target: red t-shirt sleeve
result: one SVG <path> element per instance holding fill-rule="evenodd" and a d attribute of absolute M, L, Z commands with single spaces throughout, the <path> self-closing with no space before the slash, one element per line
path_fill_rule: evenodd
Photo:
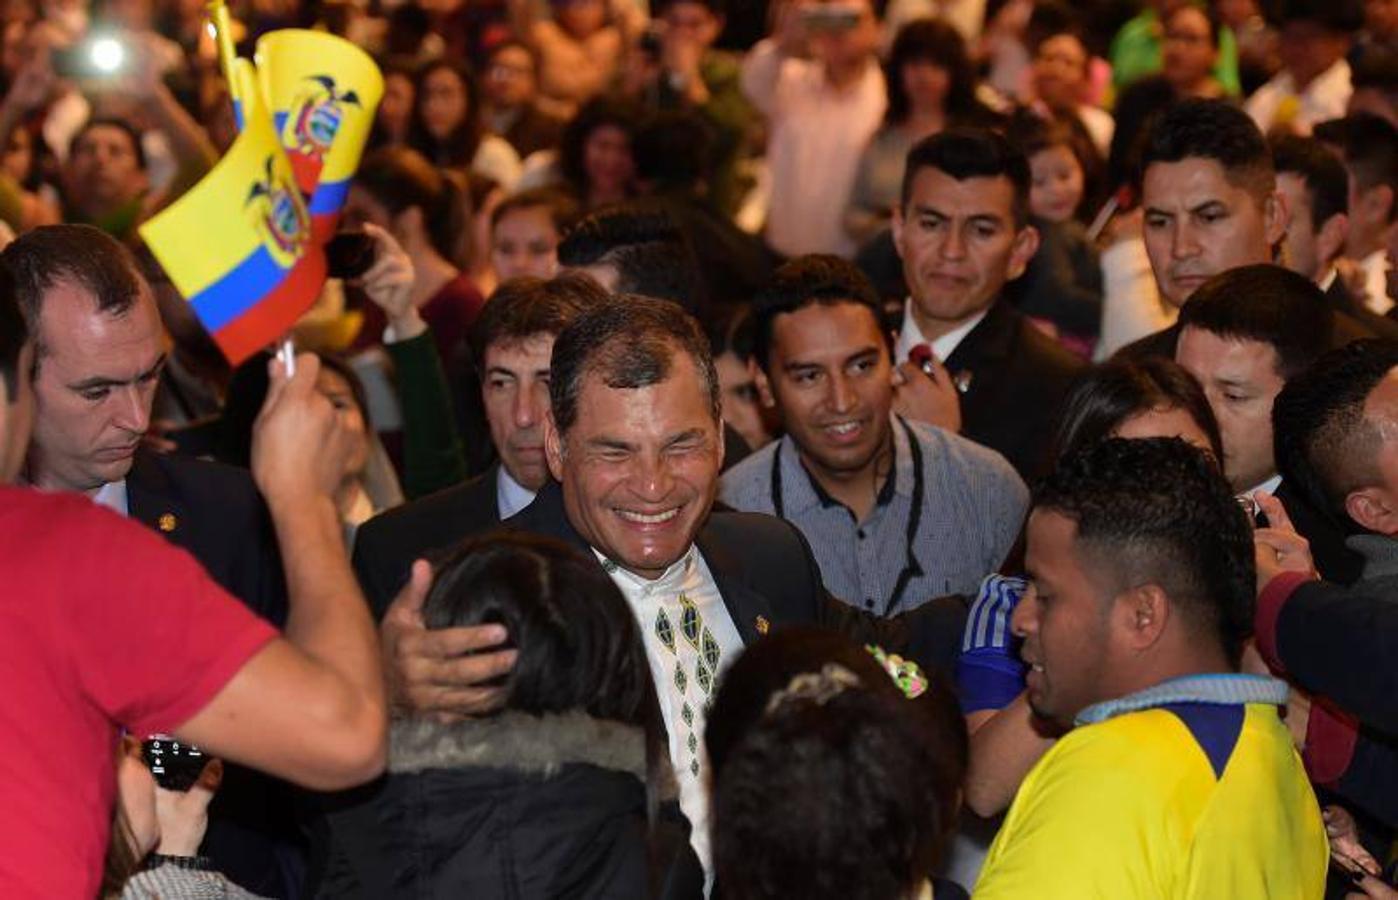
<path fill-rule="evenodd" d="M 254 654 L 278 633 L 218 586 L 192 557 L 141 526 L 95 508 L 74 525 L 72 545 L 87 558 L 66 572 L 76 584 L 63 594 L 71 627 L 65 630 L 82 687 L 99 709 L 139 736 L 172 731 L 204 707 Z"/>

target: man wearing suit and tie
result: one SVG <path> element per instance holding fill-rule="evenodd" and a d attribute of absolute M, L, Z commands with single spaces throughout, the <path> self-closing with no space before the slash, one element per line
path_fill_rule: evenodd
<path fill-rule="evenodd" d="M 1020 276 L 1038 248 L 1038 234 L 1028 219 L 1030 176 L 1027 160 L 1003 136 L 985 129 L 952 129 L 925 139 L 909 151 L 900 206 L 894 213 L 893 235 L 910 292 L 895 350 L 899 381 L 895 410 L 905 417 L 942 426 L 1002 454 L 1027 481 L 1035 477 L 1064 392 L 1084 363 L 1037 329 L 1001 296 L 1005 283 Z M 929 360 L 924 365 L 908 361 L 920 356 Z"/>
<path fill-rule="evenodd" d="M 826 594 L 810 548 L 795 527 L 771 516 L 712 510 L 723 456 L 718 381 L 700 325 L 671 303 L 624 295 L 582 313 L 554 343 L 550 387 L 551 410 L 544 431 L 546 457 L 553 478 L 531 505 L 501 526 L 558 537 L 594 556 L 630 603 L 642 628 L 679 786 L 680 805 L 692 825 L 691 840 L 701 860 L 707 861 L 707 805 L 702 737 L 706 708 L 723 668 L 749 643 L 771 629 L 799 623 L 826 625 L 908 653 L 927 663 L 945 665 L 956 653 L 957 636 L 949 630 L 965 616 L 959 603 L 931 603 L 904 617 L 880 621 Z M 496 689 L 480 685 L 510 669 L 510 651 L 452 659 L 460 647 L 504 642 L 497 626 L 423 632 L 418 611 L 400 603 L 391 608 L 384 622 L 385 656 L 395 703 L 419 713 L 466 714 L 490 709 Z"/>
<path fill-rule="evenodd" d="M 609 295 L 589 277 L 581 274 L 565 274 L 549 281 L 521 277 L 502 285 L 492 296 L 473 325 L 471 335 L 472 358 L 477 361 L 483 408 L 498 461 L 473 479 L 380 514 L 358 529 L 353 558 L 355 570 L 376 617 L 380 617 L 408 577 L 412 561 L 452 547 L 461 538 L 490 528 L 526 507 L 549 478 L 543 450 L 543 424 L 547 413 L 550 358 L 555 337 L 583 308 L 603 302 Z"/>
<path fill-rule="evenodd" d="M 11 273 L 36 346 L 34 428 L 23 475 L 30 484 L 43 490 L 81 492 L 122 515 L 142 522 L 194 556 L 214 580 L 263 618 L 281 626 L 287 613 L 284 576 L 270 519 L 249 472 L 196 459 L 153 453 L 143 447 L 155 392 L 166 357 L 166 338 L 154 297 L 128 251 L 112 237 L 91 226 L 59 225 L 31 230 L 4 249 L 0 261 Z M 295 840 L 290 818 L 271 812 L 266 805 L 281 794 L 266 777 L 230 765 L 223 789 L 215 800 L 203 852 L 240 885 L 270 895 L 286 890 L 274 845 Z"/>

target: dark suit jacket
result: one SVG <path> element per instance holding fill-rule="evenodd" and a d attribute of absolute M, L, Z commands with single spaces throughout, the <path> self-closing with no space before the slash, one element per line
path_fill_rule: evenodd
<path fill-rule="evenodd" d="M 126 479 L 129 516 L 162 534 L 169 542 L 188 551 L 218 583 L 256 613 L 280 627 L 285 623 L 287 609 L 285 583 L 274 530 L 262 499 L 247 470 L 173 454 L 160 454 L 138 450 Z"/>
<path fill-rule="evenodd" d="M 1284 478 L 1275 493 L 1276 498 L 1281 501 L 1298 533 L 1307 539 L 1317 569 L 1326 580 L 1341 585 L 1350 585 L 1359 580 L 1363 569 L 1363 558 L 1344 543 L 1352 532 L 1346 524 L 1312 502 L 1304 492 Z"/>
<path fill-rule="evenodd" d="M 927 667 L 950 672 L 959 651 L 961 629 L 967 609 L 962 598 L 940 598 L 899 617 L 884 620 L 842 602 L 826 592 L 813 553 L 800 531 L 784 520 L 761 514 L 714 510 L 694 540 L 713 575 L 725 605 L 745 645 L 757 640 L 764 631 L 788 625 L 814 625 L 834 629 L 912 657 Z M 561 488 L 552 482 L 541 491 L 533 504 L 502 523 L 501 527 L 554 537 L 574 546 L 592 556 L 591 548 L 566 519 Z"/>
<path fill-rule="evenodd" d="M 247 470 L 182 456 L 138 451 L 126 479 L 128 514 L 194 556 L 216 582 L 260 616 L 281 627 L 287 616 L 286 586 L 274 531 L 263 501 Z M 247 768 L 226 764 L 223 783 L 210 808 L 210 822 L 200 851 L 214 860 L 219 870 L 240 886 L 264 896 L 296 896 L 301 843 L 290 788 L 284 783 Z"/>
<path fill-rule="evenodd" d="M 969 332 L 945 362 L 953 377 L 965 372 L 971 380 L 961 399 L 962 435 L 1003 454 L 1027 482 L 1039 476 L 1063 399 L 1073 379 L 1086 364 L 1031 325 L 1025 317 L 1002 299 L 993 303 L 984 319 Z"/>
<path fill-rule="evenodd" d="M 1341 277 L 1335 277 L 1324 295 L 1329 305 L 1337 312 L 1348 316 L 1365 333 L 1358 336 L 1370 336 L 1383 338 L 1389 340 L 1398 340 L 1398 322 L 1376 313 L 1369 309 L 1351 293 Z"/>
<path fill-rule="evenodd" d="M 497 480 L 499 467 L 498 463 L 473 479 L 379 514 L 363 524 L 358 530 L 352 557 L 352 563 L 363 591 L 376 618 L 381 619 L 388 606 L 407 580 L 413 561 L 419 558 L 430 558 L 450 548 L 467 536 L 489 530 L 500 522 L 497 501 Z"/>

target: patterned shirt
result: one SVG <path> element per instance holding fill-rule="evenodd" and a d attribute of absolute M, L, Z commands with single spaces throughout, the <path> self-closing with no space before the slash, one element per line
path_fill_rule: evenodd
<path fill-rule="evenodd" d="M 718 677 L 742 650 L 743 642 L 701 553 L 694 547 L 656 580 L 646 580 L 594 552 L 633 610 L 643 634 L 647 654 L 669 740 L 669 749 L 679 787 L 681 808 L 691 825 L 691 842 L 707 876 L 713 871 L 709 843 L 707 776 L 708 761 L 703 742 L 706 714 L 717 689 Z"/>

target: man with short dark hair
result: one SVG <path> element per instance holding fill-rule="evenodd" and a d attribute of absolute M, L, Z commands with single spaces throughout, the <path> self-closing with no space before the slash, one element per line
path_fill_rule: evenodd
<path fill-rule="evenodd" d="M 637 294 L 670 300 L 696 316 L 704 309 L 709 299 L 704 289 L 704 279 L 691 243 L 671 215 L 662 210 L 645 208 L 632 204 L 621 204 L 587 215 L 569 230 L 558 247 L 559 264 L 565 268 L 579 270 L 591 276 L 608 291 Z"/>
<path fill-rule="evenodd" d="M 900 207 L 894 210 L 893 235 L 910 293 L 893 355 L 898 367 L 897 411 L 905 417 L 942 426 L 1002 453 L 1024 478 L 1032 477 L 1043 460 L 1044 435 L 1050 433 L 1057 405 L 1083 363 L 1033 326 L 1001 296 L 1006 282 L 1020 276 L 1038 247 L 1038 233 L 1028 220 L 1029 166 L 1025 158 L 997 133 L 980 129 L 951 129 L 922 141 L 908 155 Z M 922 362 L 908 362 L 916 349 Z"/>
<path fill-rule="evenodd" d="M 1187 100 L 1168 109 L 1150 129 L 1140 162 L 1144 241 L 1161 298 L 1175 309 L 1181 308 L 1197 288 L 1213 276 L 1238 266 L 1272 261 L 1274 246 L 1282 239 L 1287 223 L 1285 200 L 1277 191 L 1270 151 L 1260 131 L 1245 113 L 1228 103 L 1215 100 Z M 1122 357 L 1172 356 L 1179 329 L 1175 325 L 1131 343 L 1118 352 Z"/>
<path fill-rule="evenodd" d="M 1019 534 L 1029 495 L 1021 479 L 997 453 L 944 430 L 894 415 L 890 350 L 873 287 L 852 263 L 830 256 L 808 256 L 787 262 L 754 301 L 758 387 L 764 403 L 780 411 L 787 434 L 723 475 L 720 497 L 736 509 L 773 514 L 797 526 L 814 548 L 826 588 L 846 602 L 883 615 L 894 614 L 946 595 L 973 595 L 986 574 L 999 570 Z"/>
<path fill-rule="evenodd" d="M 150 452 L 143 445 L 155 392 L 166 358 L 164 329 L 151 291 L 130 253 L 113 238 L 91 226 L 59 225 L 31 230 L 4 249 L 0 258 L 14 276 L 19 301 L 35 341 L 35 423 L 24 478 L 39 489 L 82 492 L 98 503 L 160 531 L 170 541 L 191 551 L 221 585 L 263 616 L 278 624 L 285 615 L 285 595 L 273 540 L 256 489 L 245 471 L 201 460 Z"/>
<path fill-rule="evenodd" d="M 1351 292 L 1337 265 L 1345 247 L 1349 229 L 1348 207 L 1349 187 L 1345 166 L 1339 157 L 1317 138 L 1292 135 L 1273 140 L 1272 149 L 1279 191 L 1285 198 L 1290 220 L 1282 244 L 1281 263 L 1291 270 L 1306 276 L 1320 286 L 1333 311 L 1370 334 L 1393 339 L 1398 338 L 1398 323 L 1375 313 Z"/>
<path fill-rule="evenodd" d="M 1372 113 L 1358 113 L 1344 118 L 1323 123 L 1315 129 L 1317 138 L 1334 146 L 1341 155 L 1350 176 L 1348 204 L 1350 225 L 1344 255 L 1356 264 L 1362 273 L 1365 305 L 1377 314 L 1388 314 L 1394 307 L 1394 293 L 1387 282 L 1392 263 L 1389 248 L 1398 216 L 1398 126 Z"/>
<path fill-rule="evenodd" d="M 1333 344 L 1333 316 L 1318 288 L 1304 277 L 1276 266 L 1263 264 L 1232 269 L 1202 286 L 1180 312 L 1180 335 L 1174 358 L 1200 382 L 1220 427 L 1224 453 L 1222 464 L 1225 475 L 1239 495 L 1275 494 L 1314 545 L 1328 576 L 1347 584 L 1357 578 L 1359 559 L 1345 547 L 1342 527 L 1310 504 L 1304 494 L 1281 478 L 1273 450 L 1272 414 L 1274 401 L 1287 380 L 1310 365 Z"/>
<path fill-rule="evenodd" d="M 471 336 L 472 356 L 477 365 L 483 408 L 498 460 L 478 477 L 375 516 L 359 528 L 354 549 L 354 566 L 376 617 L 381 617 L 390 601 L 408 578 L 413 560 L 454 545 L 461 537 L 490 527 L 525 508 L 549 479 L 543 453 L 543 424 L 547 414 L 550 361 L 554 339 L 584 308 L 606 301 L 607 294 L 587 276 L 566 274 L 549 281 L 522 277 L 503 284 L 492 296 L 473 325 Z"/>
<path fill-rule="evenodd" d="M 1388 462 L 1398 443 L 1398 342 L 1365 339 L 1331 352 L 1288 381 L 1274 404 L 1277 452 L 1282 469 L 1317 506 L 1363 530 L 1348 537 L 1346 544 L 1364 559 L 1361 577 L 1351 586 L 1306 588 L 1305 593 L 1327 596 L 1340 604 L 1361 601 L 1394 608 L 1398 577 L 1398 486 Z M 1392 826 L 1398 826 L 1398 750 L 1381 737 L 1374 737 L 1329 697 L 1317 696 L 1301 711 L 1305 718 L 1295 726 L 1304 734 L 1303 757 L 1313 778 Z M 1316 691 L 1308 676 L 1319 661 L 1332 670 L 1323 681 L 1346 697 L 1358 690 L 1361 696 L 1371 696 L 1373 671 L 1356 671 L 1346 655 L 1324 657 L 1317 655 L 1336 646 L 1311 642 L 1309 634 L 1300 642 L 1291 622 L 1283 635 L 1276 610 L 1298 586 L 1293 580 L 1288 587 L 1259 584 L 1268 614 L 1258 618 L 1258 645 L 1279 674 L 1295 670 L 1297 683 Z M 1263 554 L 1271 530 L 1259 533 L 1259 581 L 1277 576 L 1275 560 Z M 1283 510 L 1272 527 L 1295 534 Z M 1286 659 L 1279 658 L 1279 640 L 1285 640 Z M 1346 665 L 1334 665 L 1343 656 Z"/>
<path fill-rule="evenodd" d="M 1398 668 L 1392 665 L 1393 645 L 1398 636 L 1398 604 L 1394 604 L 1394 536 L 1398 534 L 1398 503 L 1392 465 L 1398 422 L 1398 344 L 1366 340 L 1332 352 L 1288 384 L 1276 402 L 1278 449 L 1285 469 L 1331 509 L 1342 510 L 1371 533 L 1351 538 L 1366 559 L 1363 579 L 1350 588 L 1315 581 L 1314 563 L 1305 541 L 1284 520 L 1257 532 L 1258 604 L 1256 623 L 1257 646 L 1268 663 L 1389 736 L 1398 734 Z"/>
<path fill-rule="evenodd" d="M 1028 774 L 986 859 L 975 893 L 978 898 L 1111 896 L 1218 897 L 1320 897 L 1326 878 L 1328 844 L 1316 799 L 1276 708 L 1288 696 L 1285 682 L 1237 673 L 1240 654 L 1252 627 L 1254 578 L 1251 526 L 1209 456 L 1178 439 L 1112 439 L 1064 460 L 1038 491 L 1027 529 L 1027 568 L 1033 585 L 1012 617 L 1012 628 L 1024 641 L 1029 703 L 1036 713 L 1071 728 Z"/>
<path fill-rule="evenodd" d="M 640 202 L 615 205 L 587 216 L 568 232 L 558 249 L 560 265 L 588 274 L 610 291 L 672 301 L 701 321 L 710 320 L 715 299 L 731 303 L 732 297 L 715 297 L 714 284 L 723 283 L 726 276 L 708 276 L 689 235 L 681 226 L 677 217 L 661 205 Z M 724 424 L 725 464 L 731 466 L 746 456 L 751 450 L 737 433 Z M 719 268 L 728 264 L 721 255 L 708 263 Z"/>

